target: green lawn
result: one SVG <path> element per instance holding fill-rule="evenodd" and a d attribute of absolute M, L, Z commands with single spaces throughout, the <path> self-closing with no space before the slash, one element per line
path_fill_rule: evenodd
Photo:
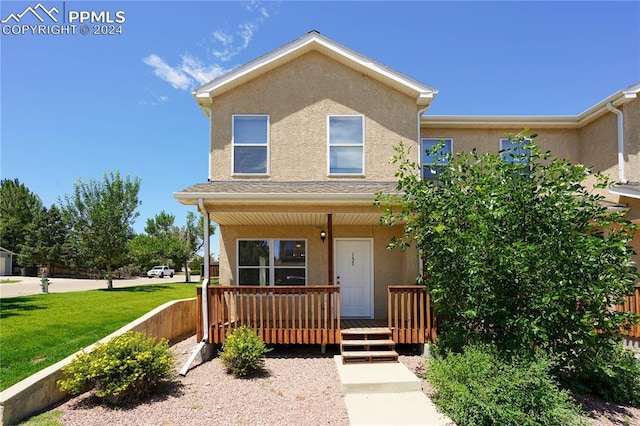
<path fill-rule="evenodd" d="M 0 391 L 5 389 L 32 374 L 103 338 L 123 326 L 168 301 L 196 297 L 195 284 L 172 283 L 168 284 L 147 285 L 109 290 L 96 290 L 80 292 L 42 294 L 0 299 Z"/>

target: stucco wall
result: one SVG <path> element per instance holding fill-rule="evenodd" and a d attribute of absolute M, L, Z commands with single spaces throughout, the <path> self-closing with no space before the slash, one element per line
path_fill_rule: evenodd
<path fill-rule="evenodd" d="M 580 143 L 580 163 L 593 168 L 593 172 L 600 172 L 609 175 L 612 180 L 618 180 L 617 165 L 617 130 L 616 115 L 609 113 L 588 124 L 579 131 Z M 610 193 L 606 190 L 601 190 L 601 194 L 605 196 L 608 201 L 617 201 L 618 197 Z M 594 177 L 589 177 L 584 183 L 589 187 L 595 183 Z"/>
<path fill-rule="evenodd" d="M 499 153 L 500 139 L 506 138 L 505 131 L 515 134 L 523 130 L 522 128 L 516 129 L 488 129 L 466 128 L 429 128 L 428 123 L 421 126 L 421 138 L 453 138 L 453 152 L 470 152 L 475 147 L 479 153 Z M 538 133 L 535 142 L 541 147 L 543 151 L 550 150 L 556 157 L 568 159 L 576 163 L 579 159 L 579 140 L 577 131 L 569 129 L 532 129 L 531 133 Z"/>
<path fill-rule="evenodd" d="M 237 285 L 236 276 L 237 239 L 252 238 L 265 238 L 284 239 L 291 238 L 307 240 L 307 284 L 312 285 L 325 285 L 329 282 L 328 271 L 328 241 L 322 242 L 319 237 L 322 227 L 312 226 L 227 226 L 221 227 L 220 242 L 221 246 L 220 263 L 220 285 Z M 386 318 L 387 306 L 387 286 L 392 285 L 414 284 L 419 271 L 419 265 L 417 253 L 413 248 L 403 252 L 398 249 L 389 252 L 386 247 L 394 235 L 399 236 L 402 231 L 400 227 L 391 228 L 386 226 L 373 225 L 369 226 L 334 226 L 333 238 L 372 238 L 374 242 L 374 318 Z"/>
<path fill-rule="evenodd" d="M 336 179 L 327 177 L 327 115 L 365 115 L 365 180 L 393 180 L 395 167 L 388 164 L 394 147 L 400 140 L 415 141 L 417 133 L 417 110 L 416 101 L 317 52 L 310 52 L 258 78 L 215 98 L 213 104 L 212 153 L 210 167 L 210 178 L 214 180 L 231 179 L 232 131 L 232 114 L 268 114 L 270 118 L 270 176 L 262 179 L 277 181 L 300 180 L 312 181 Z M 247 179 L 245 175 L 236 179 Z"/>
<path fill-rule="evenodd" d="M 625 163 L 625 174 L 627 179 L 634 182 L 640 182 L 640 99 L 637 99 L 621 107 L 624 115 Z"/>

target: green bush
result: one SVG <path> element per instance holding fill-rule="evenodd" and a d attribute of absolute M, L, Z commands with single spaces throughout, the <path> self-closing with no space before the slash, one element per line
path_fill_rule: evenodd
<path fill-rule="evenodd" d="M 434 309 L 438 314 L 438 345 L 458 353 L 468 344 L 484 343 L 496 346 L 501 352 L 533 356 L 540 350 L 556 360 L 552 372 L 558 378 L 578 372 L 599 372 L 589 366 L 602 353 L 610 353 L 619 341 L 620 330 L 638 323 L 638 315 L 611 308 L 622 304 L 626 296 L 632 293 L 639 275 L 632 258 L 634 251 L 631 245 L 637 226 L 624 218 L 624 213 L 610 213 L 603 201 L 603 193 L 609 185 L 608 178 L 584 166 L 554 157 L 532 142 L 536 135 L 522 133 L 508 137 L 516 148 L 498 155 L 492 153 L 462 152 L 452 155 L 442 152 L 442 145 L 427 153 L 439 162 L 434 180 L 421 178 L 417 157 L 401 144 L 392 160 L 398 164 L 398 195 L 378 195 L 378 203 L 386 208 L 382 221 L 390 225 L 404 224 L 404 235 L 391 241 L 390 248 L 417 245 L 425 262 L 424 276 L 418 279 L 428 287 Z"/>
<path fill-rule="evenodd" d="M 78 394 L 94 388 L 96 396 L 109 404 L 116 405 L 121 405 L 126 402 L 134 402 L 139 401 L 152 394 L 162 385 L 172 380 L 173 376 L 174 359 L 169 349 L 167 339 L 161 339 L 157 344 L 155 338 L 149 337 L 140 332 L 127 332 L 105 343 L 96 345 L 93 351 L 80 353 L 71 363 L 61 369 L 66 378 L 57 382 L 61 390 L 74 394 Z"/>
<path fill-rule="evenodd" d="M 570 375 L 571 386 L 581 391 L 599 395 L 607 400 L 640 407 L 640 359 L 636 358 L 632 351 L 624 348 L 622 343 L 612 348 L 604 347 L 585 365 L 579 370 Z"/>
<path fill-rule="evenodd" d="M 446 357 L 435 356 L 429 363 L 426 378 L 435 388 L 434 401 L 458 426 L 471 425 L 578 425 L 584 424 L 580 417 L 580 411 L 567 392 L 559 389 L 549 372 L 550 362 L 546 357 L 538 356 L 532 360 L 514 358 L 508 362 L 501 359 L 491 346 L 466 346 L 464 353 L 458 354 L 449 353 Z"/>
<path fill-rule="evenodd" d="M 219 354 L 221 360 L 227 371 L 237 377 L 242 377 L 251 375 L 261 371 L 264 365 L 265 355 L 270 351 L 262 341 L 254 330 L 246 326 L 242 326 L 226 335 L 225 341 Z"/>

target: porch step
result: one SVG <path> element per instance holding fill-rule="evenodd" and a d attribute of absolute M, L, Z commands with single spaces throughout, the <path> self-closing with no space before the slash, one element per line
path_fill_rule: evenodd
<path fill-rule="evenodd" d="M 395 349 L 395 343 L 391 338 L 391 329 L 384 327 L 374 327 L 370 328 L 354 328 L 341 330 L 341 354 L 343 363 L 352 362 L 364 362 L 368 363 L 377 362 L 398 362 L 398 355 Z"/>
<path fill-rule="evenodd" d="M 394 350 L 389 350 L 387 351 L 343 351 L 342 354 L 344 364 L 350 361 L 371 362 L 398 362 L 398 353 Z"/>
<path fill-rule="evenodd" d="M 351 347 L 356 346 L 370 347 L 371 346 L 388 346 L 395 347 L 395 342 L 390 339 L 372 339 L 370 340 L 342 340 L 340 344 L 344 347 L 347 346 Z"/>

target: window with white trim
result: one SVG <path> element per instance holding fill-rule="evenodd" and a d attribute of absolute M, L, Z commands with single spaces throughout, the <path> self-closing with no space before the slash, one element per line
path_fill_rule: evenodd
<path fill-rule="evenodd" d="M 343 115 L 341 116 L 328 116 L 328 140 L 329 150 L 328 171 L 329 175 L 364 175 L 364 116 L 351 116 Z"/>
<path fill-rule="evenodd" d="M 234 174 L 246 174 L 263 175 L 268 174 L 268 162 L 269 154 L 268 150 L 269 140 L 269 115 L 233 115 L 232 120 L 232 138 L 233 154 L 232 152 L 233 164 L 232 169 Z"/>
<path fill-rule="evenodd" d="M 306 285 L 307 270 L 306 253 L 306 240 L 286 239 L 247 239 L 238 241 L 238 285 L 273 286 L 280 286 Z"/>
<path fill-rule="evenodd" d="M 531 142 L 531 140 L 515 141 L 506 138 L 504 139 L 500 139 L 500 156 L 506 161 L 511 164 L 529 164 L 531 151 L 525 147 Z"/>
<path fill-rule="evenodd" d="M 422 168 L 422 179 L 437 179 L 437 175 L 444 165 L 448 164 L 448 154 L 452 154 L 452 138 L 423 138 L 421 141 L 421 150 L 422 154 L 421 158 Z M 436 146 L 440 146 L 437 152 L 433 152 Z"/>

